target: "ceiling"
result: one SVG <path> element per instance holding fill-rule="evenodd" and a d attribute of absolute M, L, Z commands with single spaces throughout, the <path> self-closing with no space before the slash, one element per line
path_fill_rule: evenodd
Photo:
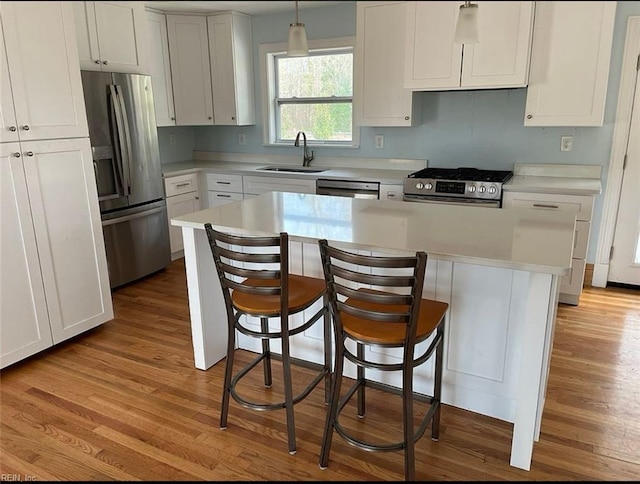
<path fill-rule="evenodd" d="M 177 11 L 195 13 L 199 12 L 203 13 L 232 10 L 251 15 L 262 15 L 281 12 L 295 11 L 295 1 L 291 0 L 283 1 L 215 1 L 162 0 L 158 1 L 145 1 L 145 6 L 164 11 L 173 12 Z M 299 1 L 298 7 L 300 11 L 312 8 L 355 3 L 352 1 L 329 1 L 325 0 L 313 1 L 304 1 Z"/>

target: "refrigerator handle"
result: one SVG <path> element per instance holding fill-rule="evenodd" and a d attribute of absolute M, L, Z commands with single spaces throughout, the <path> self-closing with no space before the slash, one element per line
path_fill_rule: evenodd
<path fill-rule="evenodd" d="M 128 180 L 128 172 L 125 173 L 123 165 L 123 160 L 125 145 L 124 134 L 121 127 L 122 123 L 120 105 L 117 100 L 117 95 L 114 85 L 109 85 L 109 105 L 113 114 L 113 120 L 115 120 L 115 127 L 112 123 L 112 132 L 114 132 L 117 137 L 118 147 L 115 146 L 116 139 L 114 139 L 114 154 L 119 177 L 122 188 L 122 195 L 127 196 L 129 191 Z"/>
<path fill-rule="evenodd" d="M 131 178 L 130 169 L 132 156 L 128 121 L 123 99 L 118 85 L 109 85 L 114 108 L 120 147 L 121 172 L 124 192 L 126 196 L 131 195 Z"/>

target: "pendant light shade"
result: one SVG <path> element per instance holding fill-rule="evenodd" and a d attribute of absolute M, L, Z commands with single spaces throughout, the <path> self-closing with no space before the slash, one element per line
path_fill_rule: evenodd
<path fill-rule="evenodd" d="M 288 40 L 287 56 L 308 56 L 308 46 L 305 28 L 305 24 L 298 21 L 298 0 L 295 1 L 296 9 L 296 15 L 295 22 L 290 24 Z"/>
<path fill-rule="evenodd" d="M 468 1 L 465 1 L 464 5 L 461 4 L 454 36 L 455 42 L 462 43 L 475 43 L 479 41 L 478 22 L 478 4 L 472 4 Z"/>

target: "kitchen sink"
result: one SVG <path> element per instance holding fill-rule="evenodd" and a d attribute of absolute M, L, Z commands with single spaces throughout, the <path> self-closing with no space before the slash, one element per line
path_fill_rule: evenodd
<path fill-rule="evenodd" d="M 281 172 L 300 173 L 319 173 L 327 170 L 325 169 L 320 169 L 304 167 L 267 166 L 268 167 L 258 168 L 258 170 L 271 171 Z"/>

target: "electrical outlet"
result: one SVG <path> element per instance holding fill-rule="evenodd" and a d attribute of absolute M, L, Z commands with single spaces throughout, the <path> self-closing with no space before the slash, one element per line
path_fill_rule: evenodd
<path fill-rule="evenodd" d="M 561 139 L 561 151 L 572 151 L 573 145 L 573 136 L 562 136 Z"/>
<path fill-rule="evenodd" d="M 239 133 L 238 136 L 238 144 L 240 145 L 244 145 L 246 144 L 246 140 L 245 133 Z"/>
<path fill-rule="evenodd" d="M 381 134 L 377 134 L 379 135 L 375 135 L 375 148 L 378 149 L 382 149 L 384 146 L 384 136 Z"/>
<path fill-rule="evenodd" d="M 176 135 L 174 133 L 170 133 L 169 135 L 169 139 L 170 145 L 175 145 L 176 143 Z"/>

